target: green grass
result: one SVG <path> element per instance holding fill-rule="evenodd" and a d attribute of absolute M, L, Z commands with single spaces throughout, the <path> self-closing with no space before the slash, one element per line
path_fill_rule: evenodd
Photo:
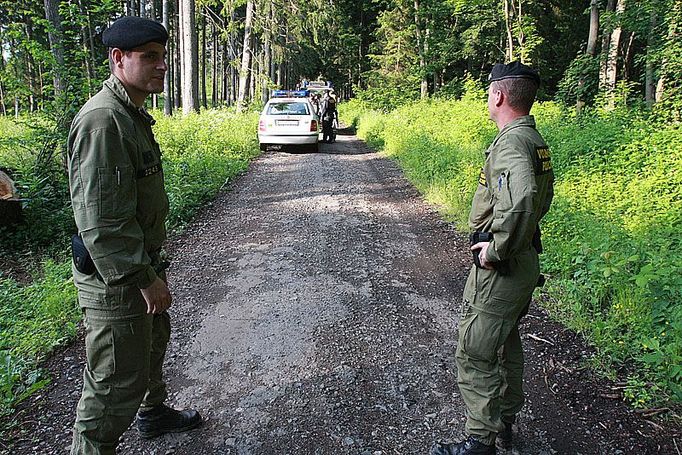
<path fill-rule="evenodd" d="M 0 161 L 14 169 L 16 182 L 22 196 L 31 198 L 24 211 L 25 223 L 10 230 L 1 231 L 0 252 L 13 258 L 20 257 L 20 262 L 31 274 L 28 284 L 0 275 L 0 414 L 10 412 L 14 404 L 46 384 L 47 378 L 37 366 L 54 348 L 70 341 L 75 336 L 80 315 L 68 257 L 68 234 L 75 231 L 69 204 L 66 178 L 57 158 L 42 175 L 38 175 L 35 158 L 42 142 L 38 130 L 26 126 L 37 119 L 26 119 L 21 121 L 0 117 Z M 167 225 L 172 232 L 180 232 L 192 219 L 198 210 L 228 182 L 246 169 L 250 161 L 259 154 L 256 132 L 257 112 L 238 114 L 232 110 L 210 110 L 198 115 L 165 117 L 159 112 L 153 112 L 157 122 L 153 129 L 162 149 L 166 187 L 170 202 L 170 212 Z"/>
<path fill-rule="evenodd" d="M 682 402 L 682 283 L 682 243 L 676 230 L 682 221 L 682 128 L 677 124 L 667 124 L 638 111 L 590 111 L 579 118 L 549 101 L 533 108 L 540 130 L 551 147 L 556 178 L 554 206 L 543 222 L 543 270 L 551 277 L 545 289 L 547 298 L 541 300 L 555 318 L 583 334 L 598 350 L 593 362 L 612 376 L 620 375 L 628 384 L 626 397 L 634 406 L 646 406 L 667 401 Z M 428 200 L 439 205 L 446 217 L 463 230 L 467 230 L 467 216 L 486 148 L 496 133 L 496 128 L 487 118 L 486 103 L 475 97 L 457 101 L 434 100 L 414 103 L 386 113 L 375 112 L 357 101 L 340 105 L 340 116 L 345 123 L 356 125 L 359 136 L 399 162 L 407 176 Z"/>
<path fill-rule="evenodd" d="M 0 413 L 9 411 L 10 407 L 47 383 L 48 379 L 41 370 L 37 368 L 37 363 L 56 347 L 72 339 L 76 335 L 80 312 L 76 303 L 76 290 L 72 282 L 70 262 L 56 263 L 48 259 L 35 275 L 31 284 L 23 285 L 9 279 L 0 279 L 0 356 Z"/>

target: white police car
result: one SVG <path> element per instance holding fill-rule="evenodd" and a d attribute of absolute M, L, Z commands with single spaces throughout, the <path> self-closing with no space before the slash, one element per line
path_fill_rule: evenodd
<path fill-rule="evenodd" d="M 307 97 L 308 92 L 304 90 L 300 91 L 291 91 L 277 90 L 273 92 L 273 96 L 266 104 L 259 118 L 258 138 L 261 150 L 265 150 L 269 146 L 303 146 L 318 152 L 319 128 L 319 119 L 312 105 Z"/>

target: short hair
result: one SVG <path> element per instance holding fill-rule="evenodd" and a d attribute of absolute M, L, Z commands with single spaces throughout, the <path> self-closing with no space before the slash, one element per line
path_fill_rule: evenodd
<path fill-rule="evenodd" d="M 495 90 L 500 90 L 505 96 L 510 107 L 516 110 L 524 112 L 530 112 L 536 96 L 538 88 L 538 84 L 533 80 L 525 78 L 508 78 L 501 80 L 492 82 L 491 87 Z"/>

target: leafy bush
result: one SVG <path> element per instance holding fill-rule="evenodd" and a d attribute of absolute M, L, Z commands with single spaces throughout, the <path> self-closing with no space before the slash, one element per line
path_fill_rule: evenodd
<path fill-rule="evenodd" d="M 409 103 L 419 98 L 419 79 L 414 75 L 384 76 L 374 73 L 368 73 L 368 88 L 364 89 L 356 86 L 354 90 L 357 99 L 362 101 L 372 108 L 381 111 L 387 112 L 398 107 Z"/>
<path fill-rule="evenodd" d="M 682 126 L 665 123 L 637 110 L 591 110 L 578 117 L 552 102 L 538 104 L 534 109 L 539 129 L 550 145 L 557 179 L 553 207 L 543 222 L 544 269 L 551 276 L 543 303 L 555 317 L 583 334 L 599 350 L 595 361 L 628 381 L 627 397 L 636 407 L 667 400 L 682 401 L 682 305 L 682 243 L 674 230 L 682 221 Z M 383 114 L 356 102 L 343 104 L 339 112 L 343 121 L 357 124 L 358 135 L 399 162 L 408 177 L 430 202 L 439 204 L 446 216 L 464 230 L 484 151 L 496 133 L 494 125 L 488 121 L 486 107 L 479 97 L 470 95 L 459 101 L 430 101 L 416 102 Z"/>
<path fill-rule="evenodd" d="M 182 117 L 164 117 L 159 113 L 154 131 L 163 152 L 166 191 L 169 195 L 170 209 L 168 224 L 173 231 L 181 228 L 191 219 L 202 204 L 214 196 L 224 184 L 246 169 L 250 160 L 259 153 L 256 131 L 258 115 L 254 112 L 239 114 L 232 110 L 209 110 L 199 115 L 195 114 Z"/>
<path fill-rule="evenodd" d="M 59 140 L 56 135 L 54 125 L 48 117 L 43 115 L 37 115 L 30 117 L 22 117 L 18 121 L 7 117 L 0 117 L 0 166 L 9 169 L 23 203 L 23 222 L 10 228 L 0 226 L 0 253 L 15 255 L 19 253 L 24 254 L 54 247 L 61 248 L 60 244 L 55 244 L 55 239 L 65 238 L 74 228 L 70 206 L 68 200 L 68 184 L 59 152 L 54 157 L 54 150 L 58 149 Z"/>

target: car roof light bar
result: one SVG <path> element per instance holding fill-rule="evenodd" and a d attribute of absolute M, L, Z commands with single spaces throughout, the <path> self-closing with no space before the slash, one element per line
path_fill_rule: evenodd
<path fill-rule="evenodd" d="M 303 98 L 309 96 L 309 90 L 274 90 L 271 96 L 276 98 L 289 97 L 294 97 L 294 98 L 298 97 Z"/>

